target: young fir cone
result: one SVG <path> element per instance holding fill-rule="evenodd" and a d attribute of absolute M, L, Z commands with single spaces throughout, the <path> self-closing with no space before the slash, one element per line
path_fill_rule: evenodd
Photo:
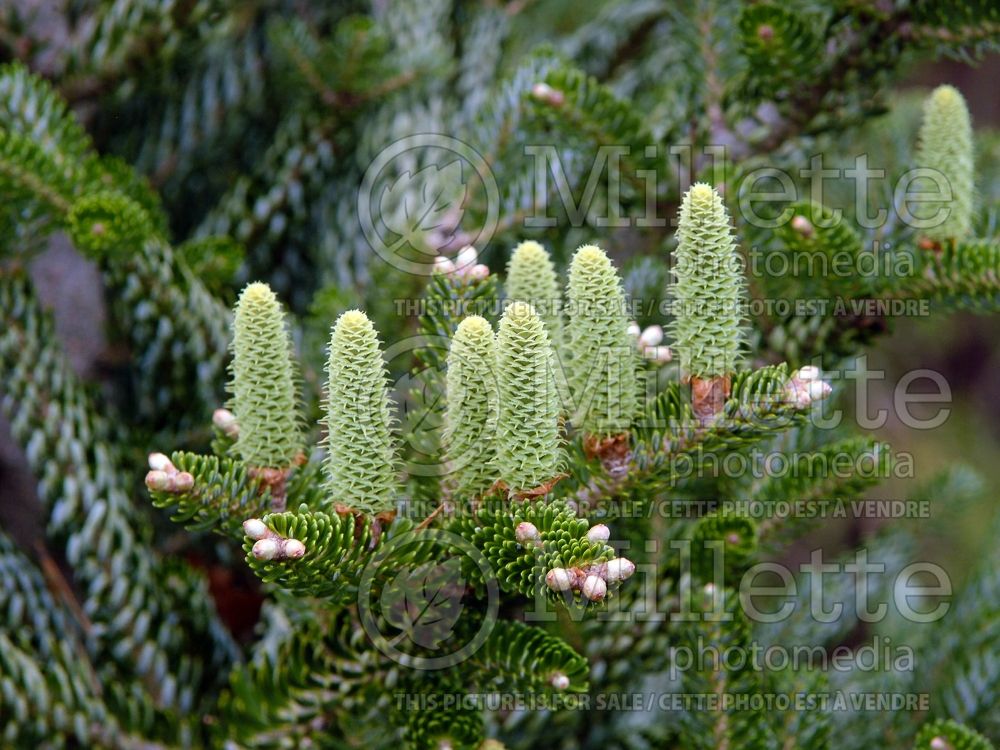
<path fill-rule="evenodd" d="M 959 91 L 952 86 L 944 85 L 935 89 L 924 105 L 924 119 L 920 130 L 917 164 L 920 168 L 933 170 L 938 173 L 935 178 L 938 183 L 936 190 L 950 192 L 951 199 L 924 203 L 919 218 L 929 219 L 939 213 L 946 217 L 941 222 L 922 230 L 927 238 L 936 243 L 962 239 L 970 233 L 974 200 L 974 166 L 971 122 L 965 100 Z"/>
<path fill-rule="evenodd" d="M 744 281 L 737 248 L 726 209 L 719 194 L 709 184 L 697 183 L 684 196 L 680 210 L 672 289 L 674 319 L 671 329 L 675 350 L 679 355 L 682 373 L 691 379 L 693 410 L 703 425 L 721 411 L 730 390 L 730 377 L 738 360 L 743 336 L 740 307 L 744 292 Z"/>
<path fill-rule="evenodd" d="M 629 323 L 624 292 L 620 278 L 605 252 L 594 245 L 584 245 L 577 250 L 570 267 L 567 294 L 569 304 L 568 335 L 568 349 L 570 353 L 570 380 L 574 401 L 574 422 L 589 435 L 598 438 L 623 434 L 629 429 L 637 408 L 637 362 L 635 346 L 629 334 Z"/>
<path fill-rule="evenodd" d="M 235 450 L 243 462 L 257 472 L 271 486 L 274 509 L 284 509 L 284 484 L 288 471 L 300 454 L 303 443 L 291 343 L 280 304 L 268 284 L 250 283 L 240 295 L 234 311 L 230 391 L 232 395 L 230 406 L 240 428 L 235 441 Z"/>
<path fill-rule="evenodd" d="M 552 482 L 559 472 L 561 460 L 559 429 L 559 403 L 551 362 L 551 345 L 544 325 L 531 306 L 523 302 L 514 302 L 504 311 L 497 338 L 497 379 L 499 395 L 499 413 L 497 429 L 497 472 L 512 494 L 528 493 Z"/>
<path fill-rule="evenodd" d="M 506 290 L 508 299 L 530 303 L 543 322 L 552 342 L 558 347 L 562 334 L 562 301 L 559 283 L 554 266 L 548 253 L 537 241 L 526 241 L 521 243 L 514 249 L 507 267 Z"/>
<path fill-rule="evenodd" d="M 343 313 L 333 326 L 327 369 L 328 381 L 326 425 L 328 434 L 325 467 L 331 502 L 359 512 L 374 514 L 392 510 L 396 491 L 397 448 L 391 432 L 392 418 L 387 387 L 387 375 L 375 327 L 362 311 L 353 310 Z"/>
<path fill-rule="evenodd" d="M 470 316 L 460 323 L 452 340 L 447 361 L 446 392 L 447 398 L 443 438 L 448 462 L 453 472 L 455 491 L 461 497 L 477 496 L 489 489 L 495 481 L 496 461 L 495 437 L 497 424 L 499 399 L 496 378 L 496 353 L 494 332 L 489 322 L 480 316 Z"/>

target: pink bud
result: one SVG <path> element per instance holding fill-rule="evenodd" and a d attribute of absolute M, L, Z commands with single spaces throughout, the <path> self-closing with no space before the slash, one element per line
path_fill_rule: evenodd
<path fill-rule="evenodd" d="M 601 577 L 594 575 L 589 575 L 584 581 L 582 588 L 582 593 L 584 597 L 592 601 L 601 601 L 607 596 L 607 584 Z"/>
<path fill-rule="evenodd" d="M 572 587 L 573 579 L 569 572 L 563 568 L 552 568 L 546 575 L 546 583 L 553 591 L 567 591 Z"/>
<path fill-rule="evenodd" d="M 266 538 L 256 541 L 252 548 L 252 554 L 259 560 L 268 561 L 273 559 L 278 554 L 278 543 L 272 539 Z"/>
<path fill-rule="evenodd" d="M 250 539 L 259 540 L 265 538 L 269 532 L 268 527 L 259 519 L 253 518 L 244 521 L 242 525 L 245 533 Z"/>

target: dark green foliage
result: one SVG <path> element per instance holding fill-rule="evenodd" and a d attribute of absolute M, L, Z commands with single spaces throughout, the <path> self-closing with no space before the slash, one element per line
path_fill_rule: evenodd
<path fill-rule="evenodd" d="M 787 262 L 777 267 L 786 269 L 795 276 L 790 281 L 795 294 L 817 294 L 824 290 L 852 294 L 864 294 L 877 286 L 877 279 L 859 278 L 857 259 L 864 250 L 861 239 L 844 218 L 834 216 L 832 211 L 816 203 L 797 203 L 789 206 L 782 215 L 788 220 L 776 227 L 774 233 L 788 256 Z M 777 248 L 767 248 L 773 252 Z"/>
<path fill-rule="evenodd" d="M 939 720 L 929 723 L 922 727 L 918 735 L 914 746 L 915 750 L 934 750 L 947 747 L 953 750 L 992 750 L 993 746 L 986 738 L 972 730 L 954 721 L 949 720 L 943 721 Z"/>
<path fill-rule="evenodd" d="M 475 509 L 474 513 L 458 518 L 449 528 L 470 540 L 489 559 L 502 590 L 533 598 L 543 595 L 560 601 L 563 594 L 547 588 L 545 576 L 553 568 L 584 567 L 613 558 L 613 550 L 604 543 L 591 542 L 586 537 L 590 524 L 579 516 L 562 500 L 540 500 L 509 503 L 492 500 Z M 539 543 L 521 544 L 516 537 L 518 524 L 525 522 L 533 524 L 540 536 Z M 582 601 L 576 592 L 577 602 Z M 470 567 L 470 574 L 477 575 Z"/>
<path fill-rule="evenodd" d="M 700 520 L 695 528 L 692 540 L 692 573 L 699 580 L 719 584 L 736 580 L 742 573 L 747 561 L 757 547 L 757 529 L 753 520 L 733 514 L 717 513 Z"/>
<path fill-rule="evenodd" d="M 74 621 L 69 610 L 50 593 L 41 574 L 4 534 L 0 534 L 0 616 L 4 625 L 0 635 L 0 664 L 4 676 L 0 700 L 4 718 L 0 725 L 0 734 L 6 743 L 26 745 L 41 742 L 54 735 L 64 734 L 85 745 L 108 741 L 120 731 L 115 720 L 111 717 L 100 693 L 98 679 L 85 648 L 81 624 Z"/>
<path fill-rule="evenodd" d="M 459 750 L 472 750 L 479 745 L 484 732 L 481 714 L 474 706 L 468 707 L 456 702 L 450 704 L 442 701 L 442 705 L 431 708 L 417 708 L 408 710 L 405 715 L 406 722 L 405 737 L 409 746 L 417 750 L 434 750 L 443 746 L 455 748 Z M 427 691 L 429 695 L 454 696 L 454 692 L 448 691 L 449 681 L 442 679 L 430 683 L 431 690 Z M 438 687 L 440 691 L 435 691 L 433 687 Z"/>
<path fill-rule="evenodd" d="M 259 516 L 269 507 L 271 491 L 249 476 L 242 464 L 230 459 L 176 451 L 170 458 L 177 470 L 190 473 L 194 479 L 194 486 L 190 491 L 181 493 L 158 491 L 150 491 L 153 504 L 170 512 L 172 520 L 194 530 L 216 530 L 225 535 L 242 538 L 242 523 L 246 518 Z"/>
<path fill-rule="evenodd" d="M 746 59 L 748 92 L 751 97 L 757 97 L 779 91 L 799 80 L 814 67 L 820 54 L 819 45 L 820 41 L 814 30 L 816 19 L 807 17 L 800 10 L 784 5 L 765 3 L 743 7 L 738 20 L 742 52 Z"/>
<path fill-rule="evenodd" d="M 788 398 L 786 387 L 788 381 L 787 366 L 780 365 L 737 374 L 733 381 L 730 398 L 726 401 L 722 415 L 707 429 L 700 429 L 677 384 L 672 382 L 655 400 L 634 431 L 636 446 L 634 457 L 638 470 L 631 480 L 639 486 L 644 482 L 666 482 L 670 487 L 675 483 L 669 474 L 677 469 L 681 458 L 685 456 L 693 463 L 679 465 L 694 469 L 707 459 L 727 451 L 744 449 L 773 436 L 778 431 L 787 430 L 805 421 L 805 414 Z"/>
<path fill-rule="evenodd" d="M 946 306 L 985 311 L 995 311 L 1000 303 L 1000 243 L 995 239 L 981 239 L 961 242 L 956 246 L 947 246 L 939 252 L 924 255 L 912 287 L 912 296 L 919 298 L 929 298 Z"/>
<path fill-rule="evenodd" d="M 252 541 L 244 542 L 248 565 L 266 582 L 275 582 L 292 592 L 322 597 L 333 606 L 357 600 L 357 585 L 364 567 L 371 559 L 376 540 L 372 535 L 371 523 L 366 520 L 356 522 L 354 516 L 301 509 L 296 513 L 265 514 L 261 519 L 270 529 L 284 537 L 297 539 L 305 545 L 306 553 L 302 559 L 287 561 L 260 561 L 251 553 Z"/>
<path fill-rule="evenodd" d="M 504 690 L 522 694 L 552 693 L 566 691 L 582 693 L 588 688 L 588 662 L 561 638 L 536 627 L 516 621 L 497 622 L 481 650 L 472 657 L 472 664 L 481 674 L 476 676 L 480 690 Z M 569 681 L 566 688 L 557 687 L 552 683 L 564 677 Z"/>
<path fill-rule="evenodd" d="M 86 645 L 102 681 L 111 680 L 121 686 L 110 698 L 113 710 L 143 718 L 129 723 L 136 731 L 148 731 L 170 710 L 189 711 L 213 701 L 217 670 L 235 660 L 235 645 L 218 621 L 203 580 L 184 564 L 151 555 L 146 545 L 149 529 L 129 501 L 110 424 L 96 413 L 91 395 L 77 380 L 58 350 L 50 321 L 39 308 L 22 274 L 0 273 L 0 308 L 4 315 L 0 345 L 0 362 L 5 373 L 2 407 L 16 439 L 39 478 L 39 492 L 47 513 L 49 533 L 73 568 L 76 581 L 85 593 L 80 604 L 90 621 L 100 624 Z M 180 660 L 167 656 L 173 653 L 184 653 Z"/>
<path fill-rule="evenodd" d="M 68 229 L 75 246 L 90 257 L 99 260 L 114 254 L 134 253 L 140 249 L 146 237 L 152 234 L 152 228 L 146 215 L 141 207 L 124 195 L 116 193 L 99 193 L 85 196 L 74 202 L 67 217 Z"/>

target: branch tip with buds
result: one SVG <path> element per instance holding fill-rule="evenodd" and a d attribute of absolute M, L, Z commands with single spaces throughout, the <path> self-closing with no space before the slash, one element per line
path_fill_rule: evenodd
<path fill-rule="evenodd" d="M 213 425 L 230 438 L 235 439 L 239 436 L 239 427 L 235 416 L 230 410 L 223 408 L 218 408 L 213 412 L 212 421 Z"/>
<path fill-rule="evenodd" d="M 252 548 L 252 553 L 256 559 L 264 561 L 279 561 L 289 559 L 297 559 L 303 557 L 306 551 L 305 545 L 299 540 L 292 538 L 286 538 L 269 529 L 260 519 L 253 518 L 244 521 L 243 526 L 244 531 L 249 538 L 256 540 Z"/>
<path fill-rule="evenodd" d="M 586 598 L 592 601 L 602 601 L 608 594 L 608 584 L 616 584 L 630 577 L 635 571 L 635 564 L 625 558 L 616 558 L 610 561 L 593 564 L 587 567 L 553 568 L 546 575 L 546 583 L 549 588 L 556 592 L 578 591 Z"/>
<path fill-rule="evenodd" d="M 785 388 L 787 397 L 797 408 L 806 408 L 815 402 L 826 399 L 832 392 L 832 386 L 827 382 L 820 379 L 820 370 L 814 366 L 804 366 L 792 374 Z"/>
<path fill-rule="evenodd" d="M 194 477 L 190 473 L 179 471 L 169 458 L 163 453 L 156 452 L 149 454 L 148 461 L 150 469 L 145 478 L 145 485 L 152 491 L 175 493 L 182 493 L 189 492 L 194 487 Z"/>

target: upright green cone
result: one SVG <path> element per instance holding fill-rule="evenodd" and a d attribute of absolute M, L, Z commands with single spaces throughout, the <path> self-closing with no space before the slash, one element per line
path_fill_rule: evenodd
<path fill-rule="evenodd" d="M 939 189 L 951 190 L 951 201 L 922 203 L 920 218 L 930 218 L 944 208 L 948 216 L 940 223 L 922 230 L 924 235 L 935 242 L 963 239 L 970 233 L 975 196 L 974 189 L 974 166 L 972 132 L 969 113 L 964 98 L 958 90 L 948 84 L 936 88 L 924 105 L 924 119 L 920 130 L 917 167 L 934 170 L 938 173 Z"/>
<path fill-rule="evenodd" d="M 574 422 L 587 433 L 593 435 L 614 435 L 628 431 L 637 409 L 637 361 L 635 344 L 628 333 L 628 320 L 625 296 L 620 277 L 603 250 L 593 245 L 584 245 L 577 250 L 570 267 L 567 294 L 569 306 L 568 341 L 570 380 L 574 401 Z"/>
<path fill-rule="evenodd" d="M 494 484 L 496 471 L 496 433 L 498 414 L 497 364 L 494 332 L 488 321 L 479 316 L 470 316 L 460 323 L 451 342 L 447 363 L 446 388 L 447 402 L 443 438 L 448 462 L 452 470 L 455 489 L 460 498 L 481 495 Z"/>
<path fill-rule="evenodd" d="M 302 447 L 303 442 L 292 356 L 292 348 L 280 303 L 268 285 L 260 282 L 249 284 L 240 295 L 234 311 L 230 392 L 232 396 L 230 404 L 240 430 L 234 447 L 242 461 L 250 467 L 286 468 L 291 466 Z"/>
<path fill-rule="evenodd" d="M 562 301 L 560 287 L 555 268 L 549 255 L 538 242 L 528 240 L 521 243 L 514 249 L 507 267 L 506 290 L 508 299 L 528 303 L 533 307 L 545 325 L 550 338 L 558 347 L 562 334 Z"/>
<path fill-rule="evenodd" d="M 395 500 L 397 448 L 391 432 L 392 420 L 387 385 L 387 376 L 376 330 L 363 311 L 353 310 L 343 313 L 333 327 L 328 360 L 327 431 L 327 453 L 325 465 L 331 502 L 344 505 L 356 511 L 374 513 L 391 510 Z"/>
<path fill-rule="evenodd" d="M 736 242 L 733 235 L 728 214 L 719 194 L 709 184 L 697 183 L 684 196 L 680 210 L 672 289 L 674 319 L 671 328 L 673 342 L 684 374 L 699 379 L 719 378 L 731 375 L 738 361 L 743 338 L 741 307 L 744 291 L 744 279 Z"/>
<path fill-rule="evenodd" d="M 550 341 L 543 323 L 528 303 L 516 302 L 507 307 L 500 323 L 497 339 L 497 378 L 499 394 L 499 413 L 497 435 L 497 468 L 499 476 L 513 493 L 526 492 L 550 482 L 560 470 L 561 454 L 559 431 L 559 402 L 552 370 Z"/>

